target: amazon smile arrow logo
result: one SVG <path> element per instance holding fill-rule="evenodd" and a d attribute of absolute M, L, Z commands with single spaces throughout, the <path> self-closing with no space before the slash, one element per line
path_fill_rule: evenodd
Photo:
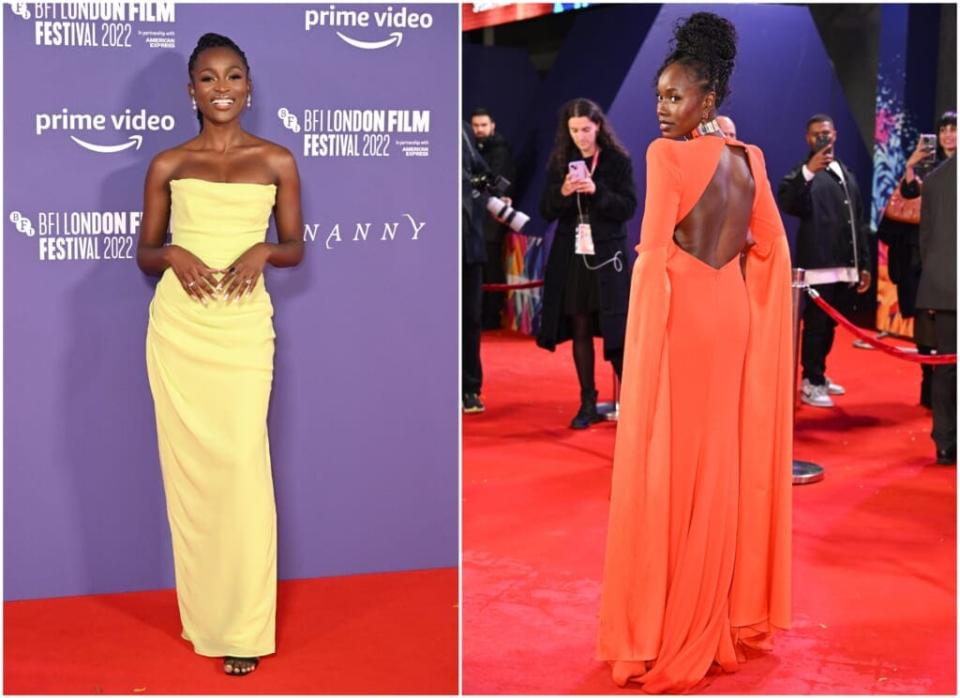
<path fill-rule="evenodd" d="M 89 143 L 71 135 L 70 137 L 74 142 L 83 147 L 94 152 L 103 153 L 113 153 L 125 150 L 133 146 L 135 150 L 139 150 L 143 141 L 143 135 L 134 135 L 130 137 L 127 143 L 116 145 L 101 145 Z"/>
<path fill-rule="evenodd" d="M 374 50 L 387 47 L 395 43 L 396 47 L 400 47 L 403 36 L 402 32 L 392 32 L 389 39 L 378 41 L 364 41 L 352 38 L 337 30 L 337 35 L 345 42 L 354 47 L 363 49 Z"/>
<path fill-rule="evenodd" d="M 307 9 L 304 14 L 304 27 L 306 31 L 328 28 L 334 31 L 341 40 L 353 47 L 366 50 L 376 50 L 393 46 L 400 47 L 406 31 L 430 30 L 434 23 L 433 15 L 429 12 L 418 12 L 404 6 L 395 7 L 389 4 L 385 9 L 371 10 L 364 6 L 352 7 L 339 7 L 332 4 L 322 10 Z M 344 32 L 357 33 L 377 29 L 386 32 L 390 32 L 388 38 L 377 40 L 368 40 L 358 39 Z"/>

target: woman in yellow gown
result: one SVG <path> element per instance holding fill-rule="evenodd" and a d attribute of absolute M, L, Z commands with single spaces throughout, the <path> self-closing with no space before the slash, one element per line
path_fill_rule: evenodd
<path fill-rule="evenodd" d="M 245 132 L 239 123 L 243 110 L 251 106 L 252 85 L 246 56 L 229 38 L 205 33 L 189 59 L 189 93 L 200 122 L 200 135 L 153 158 L 147 174 L 137 263 L 146 274 L 162 274 L 150 306 L 146 345 L 147 369 L 155 406 L 159 452 L 173 546 L 177 592 L 183 635 L 200 655 L 224 657 L 224 672 L 240 676 L 256 669 L 259 657 L 275 652 L 276 566 L 276 516 L 266 420 L 273 373 L 274 336 L 271 301 L 261 278 L 264 265 L 295 266 L 303 256 L 299 179 L 294 156 L 286 149 Z M 271 212 L 275 215 L 278 243 L 264 242 Z M 171 244 L 164 244 L 169 224 Z"/>

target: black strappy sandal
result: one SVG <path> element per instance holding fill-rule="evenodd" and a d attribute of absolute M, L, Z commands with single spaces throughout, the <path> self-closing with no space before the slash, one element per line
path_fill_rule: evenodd
<path fill-rule="evenodd" d="M 224 657 L 224 670 L 226 674 L 233 676 L 243 676 L 252 673 L 258 667 L 259 661 L 259 657 Z"/>

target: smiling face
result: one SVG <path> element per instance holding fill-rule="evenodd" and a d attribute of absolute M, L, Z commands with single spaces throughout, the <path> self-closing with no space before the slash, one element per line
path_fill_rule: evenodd
<path fill-rule="evenodd" d="M 599 130 L 599 126 L 588 117 L 582 116 L 569 118 L 567 124 L 570 137 L 575 145 L 584 157 L 592 156 L 596 148 L 597 138 Z"/>
<path fill-rule="evenodd" d="M 704 93 L 701 83 L 697 81 L 693 72 L 683 65 L 675 62 L 667 66 L 659 76 L 656 91 L 658 124 L 662 135 L 668 138 L 681 138 L 690 134 L 699 124 L 705 114 L 711 118 L 715 108 L 715 94 L 711 92 Z"/>
<path fill-rule="evenodd" d="M 244 108 L 248 96 L 252 90 L 252 84 L 248 78 L 247 71 L 241 56 L 230 48 L 217 47 L 204 50 L 198 56 L 191 75 L 192 81 L 188 88 L 192 97 L 196 100 L 197 108 L 203 115 L 206 120 L 215 123 L 226 123 L 238 117 Z"/>

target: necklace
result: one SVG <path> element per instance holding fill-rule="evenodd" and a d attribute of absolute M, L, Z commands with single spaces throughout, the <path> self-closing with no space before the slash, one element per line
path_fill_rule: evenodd
<path fill-rule="evenodd" d="M 702 122 L 689 134 L 688 138 L 696 138 L 707 135 L 718 133 L 722 135 L 721 127 L 715 118 L 707 122 Z"/>

